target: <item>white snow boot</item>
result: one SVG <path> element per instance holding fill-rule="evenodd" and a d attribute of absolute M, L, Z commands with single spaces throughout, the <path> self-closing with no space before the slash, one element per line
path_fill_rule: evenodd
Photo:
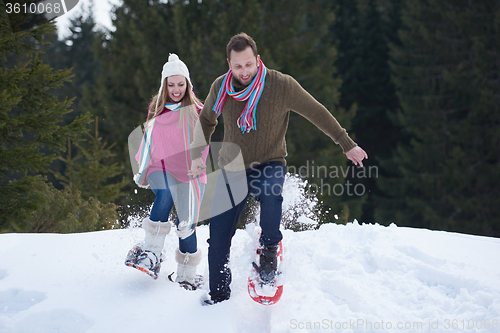
<path fill-rule="evenodd" d="M 170 232 L 171 226 L 171 222 L 157 222 L 151 221 L 148 217 L 143 220 L 142 226 L 145 231 L 145 238 L 143 242 L 133 247 L 128 254 L 125 261 L 125 265 L 135 268 L 146 273 L 155 279 L 157 279 L 161 267 L 162 257 L 162 252 L 166 235 Z"/>
<path fill-rule="evenodd" d="M 153 252 L 158 256 L 160 256 L 163 249 L 164 244 L 166 235 L 170 232 L 171 228 L 171 222 L 159 222 L 151 221 L 148 217 L 143 220 L 142 227 L 145 231 L 145 236 L 144 240 L 142 244 L 143 249 Z"/>
<path fill-rule="evenodd" d="M 175 258 L 178 264 L 177 272 L 177 276 L 175 280 L 178 283 L 186 289 L 191 290 L 197 289 L 201 282 L 201 276 L 197 276 L 196 271 L 197 266 L 201 262 L 202 254 L 201 250 L 197 250 L 197 252 L 193 253 L 183 253 L 177 248 Z"/>

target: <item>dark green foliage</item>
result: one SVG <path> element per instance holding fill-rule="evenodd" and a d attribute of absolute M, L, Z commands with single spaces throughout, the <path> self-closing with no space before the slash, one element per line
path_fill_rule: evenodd
<path fill-rule="evenodd" d="M 338 41 L 338 57 L 337 66 L 343 82 L 340 91 L 342 95 L 340 103 L 344 108 L 355 107 L 356 115 L 352 121 L 352 131 L 358 144 L 368 153 L 369 159 L 363 162 L 366 168 L 379 168 L 377 175 L 388 173 L 377 163 L 380 158 L 389 156 L 399 137 L 399 129 L 390 121 L 390 115 L 395 113 L 399 106 L 394 86 L 391 81 L 391 74 L 389 66 L 389 42 L 394 42 L 399 20 L 399 9 L 402 1 L 378 0 L 336 0 L 336 22 L 331 28 L 331 33 Z M 360 179 L 348 177 L 349 183 L 362 185 L 366 192 L 364 204 L 361 211 L 354 212 L 357 217 L 363 221 L 372 221 L 375 207 L 373 197 L 380 194 L 375 177 L 369 177 Z"/>
<path fill-rule="evenodd" d="M 88 134 L 88 141 L 76 144 L 78 155 L 73 158 L 71 154 L 71 142 L 68 138 L 68 156 L 65 158 L 60 158 L 66 165 L 66 169 L 65 174 L 55 173 L 57 179 L 63 183 L 65 188 L 73 192 L 80 192 L 83 198 L 87 199 L 93 198 L 101 202 L 112 202 L 125 195 L 121 190 L 130 182 L 124 178 L 119 181 L 109 181 L 118 178 L 122 178 L 123 166 L 116 162 L 116 156 L 112 151 L 114 144 L 108 146 L 106 142 L 102 143 L 102 138 L 99 136 L 98 121 L 96 117 L 94 135 Z"/>
<path fill-rule="evenodd" d="M 51 67 L 41 61 L 38 56 L 40 46 L 44 44 L 44 36 L 55 32 L 54 23 L 47 23 L 19 32 L 22 20 L 19 16 L 10 17 L 6 14 L 3 1 L 0 6 L 0 160 L 0 227 L 4 229 L 18 222 L 22 210 L 38 210 L 42 203 L 43 195 L 31 192 L 31 187 L 36 183 L 33 174 L 44 172 L 60 151 L 64 151 L 67 138 L 77 140 L 86 132 L 85 125 L 91 118 L 88 114 L 78 117 L 68 124 L 61 124 L 62 117 L 71 112 L 71 100 L 66 98 L 61 101 L 51 93 L 51 89 L 59 89 L 71 76 L 71 72 L 67 70 L 53 71 Z"/>
<path fill-rule="evenodd" d="M 404 27 L 400 33 L 402 45 L 392 48 L 392 70 L 402 108 L 397 120 L 409 141 L 399 145 L 393 157 L 383 163 L 394 168 L 392 178 L 381 179 L 379 186 L 388 194 L 377 213 L 378 219 L 395 221 L 400 224 L 436 229 L 458 231 L 469 233 L 500 236 L 500 219 L 496 199 L 500 193 L 497 184 L 500 177 L 499 159 L 500 127 L 500 86 L 499 82 L 500 60 L 500 5 L 498 1 L 483 0 L 477 1 L 409 1 L 403 12 L 402 20 Z"/>
<path fill-rule="evenodd" d="M 72 105 L 73 113 L 78 115 L 83 113 L 89 108 L 85 106 L 83 95 L 91 94 L 88 90 L 96 84 L 99 74 L 102 70 L 94 55 L 93 48 L 98 38 L 97 32 L 93 31 L 96 27 L 93 15 L 90 7 L 84 9 L 82 13 L 69 21 L 69 25 L 70 35 L 61 40 L 57 40 L 57 35 L 47 36 L 51 43 L 44 49 L 45 54 L 41 57 L 55 69 L 66 69 L 71 68 L 74 75 L 69 82 L 59 89 L 55 90 L 54 94 L 58 96 L 63 96 L 76 97 Z"/>
<path fill-rule="evenodd" d="M 27 209 L 26 210 L 19 208 L 19 216 L 23 217 L 12 223 L 9 229 L 2 231 L 31 232 L 40 233 L 44 232 L 55 233 L 65 233 L 86 232 L 109 229 L 118 228 L 117 219 L 116 207 L 113 203 L 103 204 L 93 198 L 86 200 L 82 199 L 79 191 L 71 191 L 68 189 L 61 191 L 54 188 L 53 186 L 40 176 L 34 176 L 29 196 L 35 195 L 42 198 L 43 205 L 35 211 Z"/>
<path fill-rule="evenodd" d="M 93 30 L 96 28 L 91 9 L 92 1 L 88 8 L 84 8 L 82 13 L 78 16 L 70 20 L 69 25 L 70 34 L 59 41 L 56 34 L 46 36 L 51 43 L 44 48 L 45 53 L 42 56 L 44 60 L 56 69 L 64 69 L 71 68 L 74 75 L 69 82 L 59 89 L 51 91 L 60 98 L 68 97 L 73 98 L 72 113 L 67 115 L 63 119 L 63 123 L 70 123 L 74 117 L 92 110 L 87 104 L 88 97 L 84 99 L 84 95 L 88 96 L 92 96 L 91 90 L 96 84 L 101 68 L 94 56 L 93 46 L 98 38 L 98 33 Z M 54 161 L 50 168 L 51 173 L 47 174 L 48 180 L 52 182 L 56 188 L 62 188 L 62 184 L 54 176 L 54 174 L 60 174 L 71 173 L 72 171 L 67 170 L 67 164 L 60 159 Z M 76 144 L 72 144 L 73 151 L 67 154 L 80 157 L 82 154 Z M 82 196 L 87 199 L 89 196 L 83 191 Z"/>

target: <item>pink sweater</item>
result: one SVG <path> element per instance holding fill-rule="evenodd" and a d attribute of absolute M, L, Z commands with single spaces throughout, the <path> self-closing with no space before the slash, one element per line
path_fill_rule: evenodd
<path fill-rule="evenodd" d="M 189 150 L 186 151 L 184 137 L 183 128 L 179 127 L 179 122 L 180 112 L 177 110 L 172 111 L 166 108 L 161 115 L 157 116 L 152 132 L 151 159 L 147 175 L 155 171 L 164 170 L 181 182 L 188 183 L 190 178 L 187 174 L 189 170 L 188 164 L 189 156 Z M 207 183 L 206 171 L 198 177 L 201 183 Z M 205 162 L 208 154 L 208 146 L 202 153 L 202 157 Z M 135 158 L 139 161 L 142 146 Z"/>

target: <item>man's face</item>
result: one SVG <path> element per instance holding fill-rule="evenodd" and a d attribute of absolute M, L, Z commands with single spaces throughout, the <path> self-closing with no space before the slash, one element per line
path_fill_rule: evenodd
<path fill-rule="evenodd" d="M 229 68 L 232 70 L 233 75 L 242 85 L 247 86 L 250 84 L 257 73 L 258 69 L 258 64 L 260 60 L 260 56 L 255 57 L 252 50 L 250 46 L 244 50 L 239 52 L 232 50 L 230 54 L 230 60 L 228 59 Z"/>

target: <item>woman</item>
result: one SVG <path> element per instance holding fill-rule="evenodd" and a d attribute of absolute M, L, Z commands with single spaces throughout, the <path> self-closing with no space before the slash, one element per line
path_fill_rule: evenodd
<path fill-rule="evenodd" d="M 136 158 L 139 164 L 139 172 L 133 178 L 140 187 L 151 188 L 156 196 L 149 216 L 142 221 L 142 226 L 145 231 L 145 240 L 128 252 L 125 264 L 145 272 L 156 279 L 161 266 L 164 241 L 171 228 L 171 223 L 167 221 L 175 202 L 177 214 L 176 229 L 179 240 L 179 247 L 176 251 L 175 258 L 178 264 L 177 275 L 175 281 L 188 289 L 195 289 L 196 268 L 201 260 L 201 251 L 197 249 L 197 242 L 195 229 L 206 182 L 206 173 L 194 178 L 188 174 L 191 164 L 189 145 L 192 139 L 192 131 L 203 106 L 193 93 L 188 68 L 175 54 L 171 54 L 163 67 L 161 85 L 158 94 L 152 98 L 144 131 L 144 136 Z M 205 161 L 208 151 L 208 147 L 203 154 Z"/>

